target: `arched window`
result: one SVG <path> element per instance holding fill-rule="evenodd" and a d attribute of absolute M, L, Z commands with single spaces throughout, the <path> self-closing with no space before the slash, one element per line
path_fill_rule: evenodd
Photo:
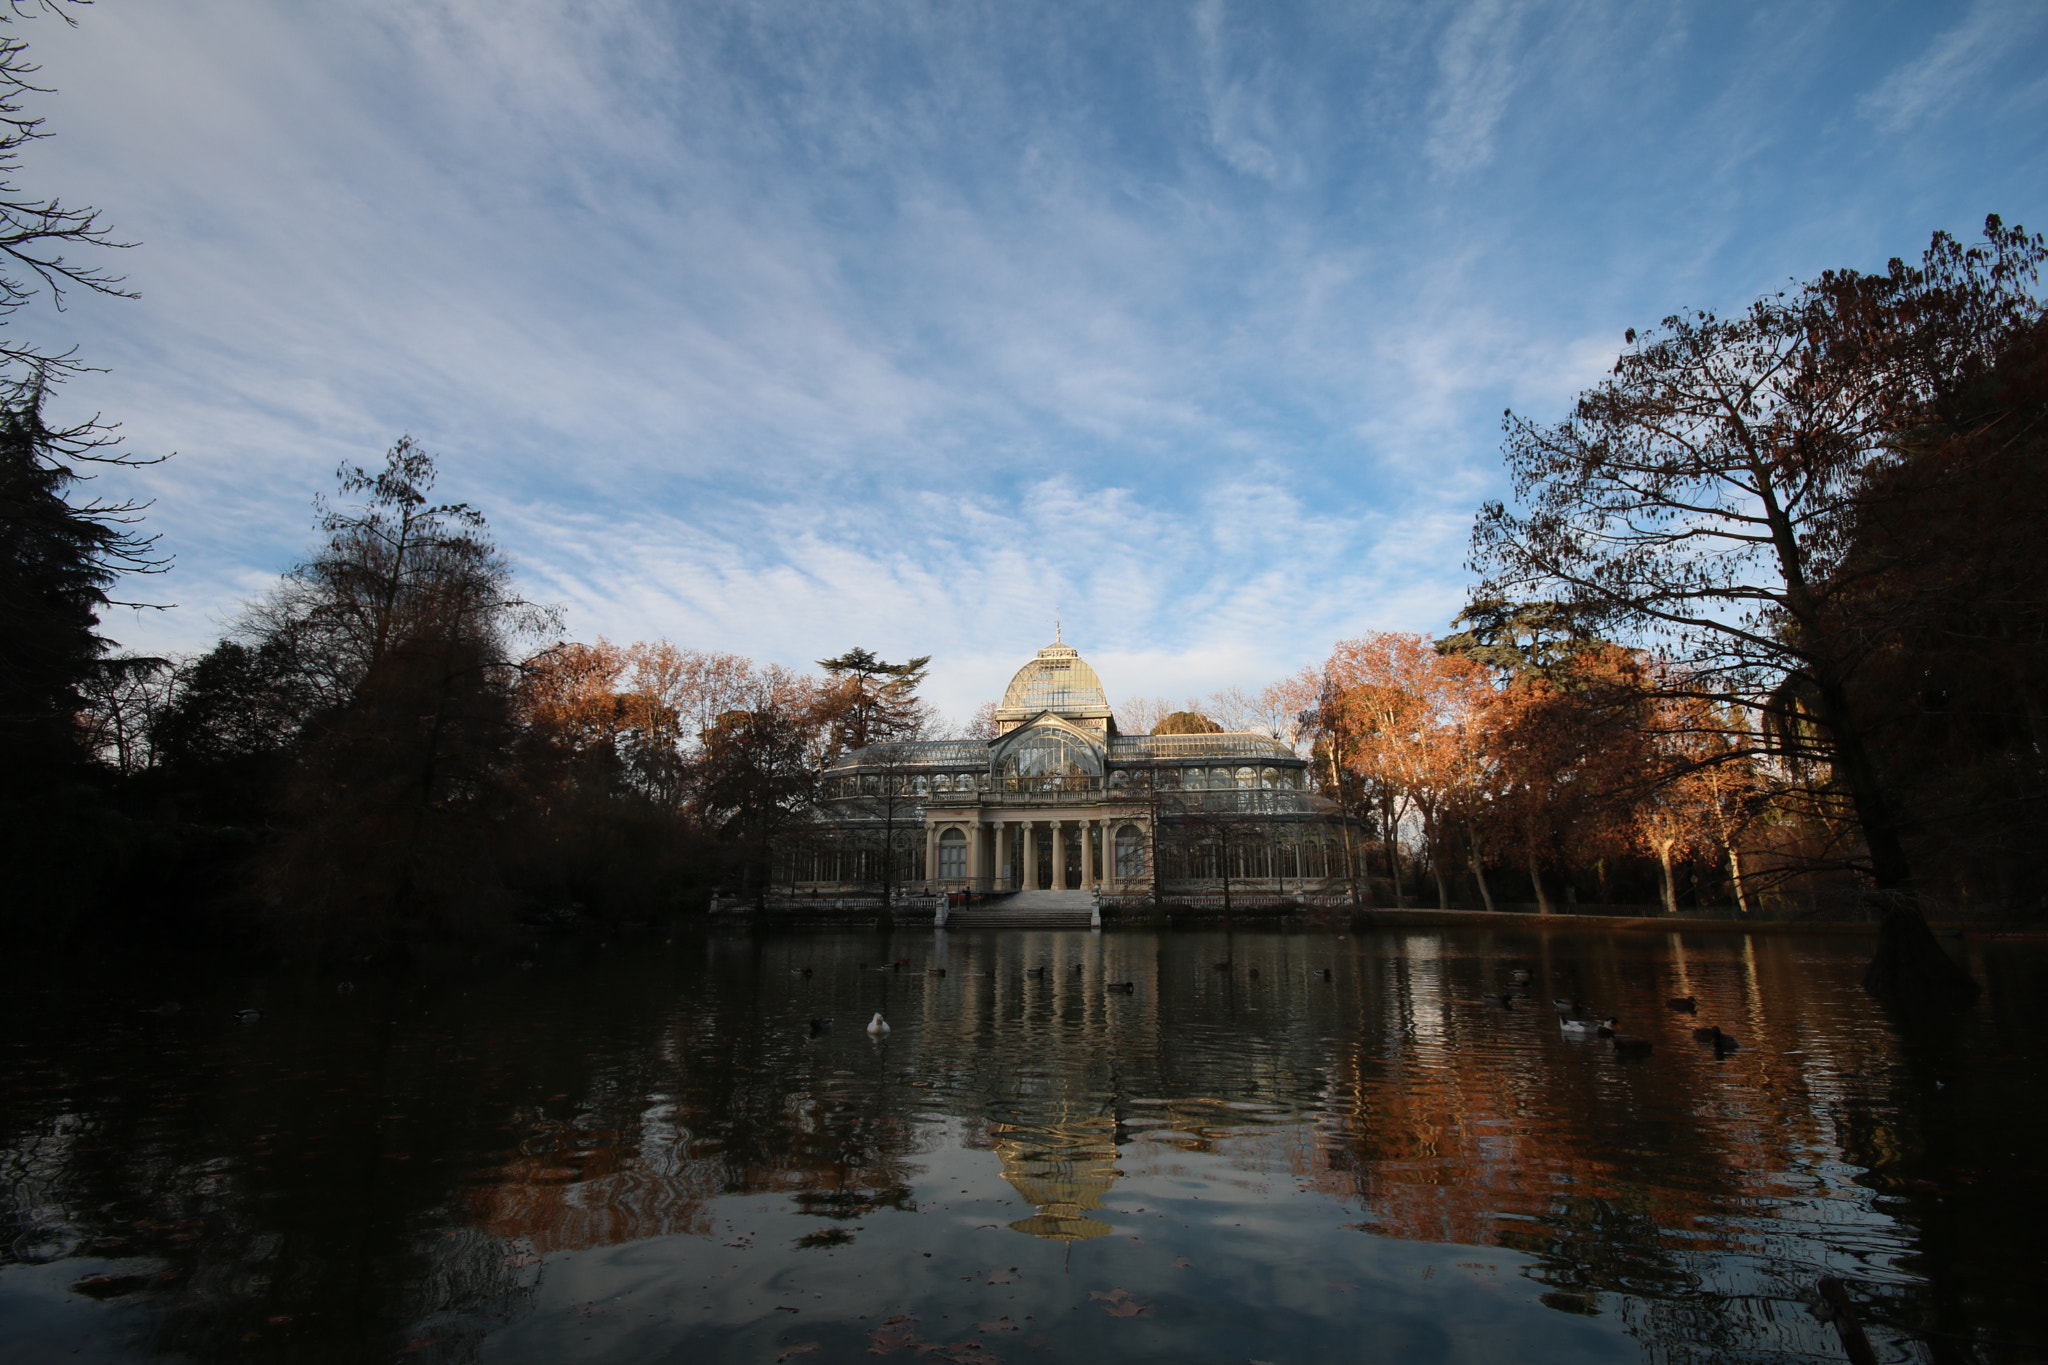
<path fill-rule="evenodd" d="M 1184 771 L 1182 785 L 1189 790 L 1200 790 L 1207 786 L 1206 770 L 1199 768 L 1189 768 Z"/>
<path fill-rule="evenodd" d="M 1002 765 L 1003 776 L 1014 778 L 1037 778 L 1099 775 L 1102 771 L 1101 757 L 1096 749 L 1085 741 L 1061 730 L 1045 729 L 1033 733 L 1020 741 L 1005 754 Z"/>
<path fill-rule="evenodd" d="M 930 786 L 926 777 L 922 775 L 914 777 L 913 789 L 916 794 L 922 795 L 929 794 Z"/>
<path fill-rule="evenodd" d="M 1236 785 L 1241 789 L 1255 789 L 1258 784 L 1256 770 L 1250 767 L 1241 767 L 1236 770 Z"/>
<path fill-rule="evenodd" d="M 1281 785 L 1279 771 L 1269 767 L 1261 770 L 1260 779 L 1260 786 L 1264 789 L 1278 789 Z"/>
<path fill-rule="evenodd" d="M 942 879 L 964 879 L 967 874 L 967 840 L 963 830 L 950 828 L 941 833 L 939 841 L 939 861 L 938 876 Z"/>
<path fill-rule="evenodd" d="M 1144 847 L 1142 834 L 1136 826 L 1127 824 L 1118 829 L 1115 839 L 1115 857 L 1116 875 L 1119 880 L 1133 880 L 1141 878 L 1145 875 Z"/>

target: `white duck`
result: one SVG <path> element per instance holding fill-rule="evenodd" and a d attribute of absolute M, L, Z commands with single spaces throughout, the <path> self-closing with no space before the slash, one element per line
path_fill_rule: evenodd
<path fill-rule="evenodd" d="M 867 1032 L 871 1035 L 879 1036 L 888 1034 L 891 1030 L 890 1026 L 885 1020 L 881 1012 L 876 1012 L 867 1027 Z"/>
<path fill-rule="evenodd" d="M 1582 1036 L 1612 1036 L 1618 1025 L 1618 1020 L 1611 1017 L 1601 1021 L 1570 1019 L 1560 1019 L 1560 1027 L 1567 1035 Z"/>

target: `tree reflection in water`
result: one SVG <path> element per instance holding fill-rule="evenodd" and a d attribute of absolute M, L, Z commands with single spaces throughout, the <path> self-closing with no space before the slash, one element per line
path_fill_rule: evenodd
<path fill-rule="evenodd" d="M 1268 1335 L 1265 1359 L 1372 1332 L 1422 1358 L 1455 1358 L 1499 1322 L 1525 1357 L 1603 1347 L 1670 1361 L 1834 1353 L 1827 1330 L 1800 1310 L 1822 1272 L 1848 1280 L 1895 1355 L 1942 1361 L 2025 1360 L 2045 1345 L 2032 1310 L 2043 1182 L 2024 1140 L 2041 1122 L 2039 1029 L 2044 954 L 2026 945 L 1973 945 L 1987 1000 L 1946 1033 L 1902 1045 L 1855 988 L 1861 944 L 1833 940 L 1393 935 L 926 934 L 598 941 L 559 949 L 547 965 L 360 977 L 348 996 L 311 977 L 180 975 L 177 1013 L 144 1012 L 164 995 L 162 964 L 77 978 L 59 962 L 12 962 L 0 1083 L 0 1156 L 6 1175 L 0 1352 L 90 1347 L 104 1358 L 539 1358 L 523 1336 L 597 1310 L 546 1279 L 551 1267 L 646 1297 L 670 1344 L 749 1360 L 777 1341 L 774 1303 L 747 1304 L 745 1285 L 805 1285 L 820 1341 L 862 1346 L 860 1312 L 983 1313 L 959 1295 L 999 1293 L 1012 1326 L 1037 1308 L 1064 1358 L 1085 1358 L 1083 1274 L 1142 1287 L 1152 1350 L 1222 1350 L 1225 1320 Z M 1599 1001 L 1656 1050 L 1638 1063 L 1558 1032 L 1546 1004 L 1553 993 Z M 1529 1010 L 1481 1007 L 1517 963 L 1535 973 Z M 1721 1022 L 1745 1044 L 1725 1058 L 1689 1039 L 1696 1021 Z M 1389 1289 L 1415 1258 L 1459 1287 Z M 897 1028 L 879 1044 L 850 1027 L 879 1008 Z M 980 1273 L 1017 1262 L 1035 1301 Z M 1030 1271 L 1034 1244 L 1077 1278 Z M 1662 1010 L 1672 995 L 1697 995 L 1699 1019 Z M 638 1247 L 635 1280 L 603 1256 Z"/>

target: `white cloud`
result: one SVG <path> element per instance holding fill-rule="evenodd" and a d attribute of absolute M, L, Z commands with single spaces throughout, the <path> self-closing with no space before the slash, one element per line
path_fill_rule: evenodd
<path fill-rule="evenodd" d="M 2039 33 L 2048 20 L 2048 9 L 2032 0 L 1975 0 L 1964 17 L 1916 58 L 1899 66 L 1859 102 L 1859 110 L 1886 132 L 1897 133 L 1915 129 L 1936 118 L 1972 91 L 1981 90 L 1985 73 Z"/>
<path fill-rule="evenodd" d="M 1507 109 L 1516 87 L 1516 53 L 1521 44 L 1522 8 L 1499 0 L 1476 0 L 1465 5 L 1446 27 L 1437 47 L 1436 59 L 1440 82 L 1433 99 L 1427 153 L 1443 170 L 1455 173 L 1476 170 L 1492 157 L 1494 132 Z"/>
<path fill-rule="evenodd" d="M 1459 605 L 1468 517 L 1497 491 L 1501 406 L 1560 413 L 1573 391 L 1598 378 L 1623 328 L 1687 303 L 1735 304 L 1786 273 L 1841 263 L 1838 224 L 1888 233 L 1909 185 L 1860 147 L 1768 134 L 1814 125 L 1821 98 L 1798 84 L 1834 31 L 1828 14 L 1800 19 L 1795 41 L 1707 52 L 1700 34 L 1717 12 L 1638 20 L 1599 2 L 1429 9 L 371 0 L 307 8 L 284 0 L 95 5 L 78 29 L 30 34 L 60 94 L 29 170 L 145 245 L 125 261 L 144 301 L 84 304 L 33 325 L 111 372 L 73 385 L 66 402 L 106 410 L 135 448 L 179 451 L 139 477 L 180 567 L 161 587 L 180 611 L 113 632 L 153 648 L 202 645 L 241 596 L 303 550 L 309 503 L 341 459 L 368 462 L 409 431 L 443 456 L 443 490 L 478 504 L 576 635 L 667 635 L 798 664 L 857 641 L 893 655 L 932 653 L 943 705 L 962 715 L 1046 638 L 1056 609 L 1119 696 L 1258 685 L 1367 627 L 1440 628 Z M 1746 11 L 1730 28 L 1782 35 L 1789 22 Z M 2019 173 L 2041 169 L 2039 149 L 2004 154 Z"/>

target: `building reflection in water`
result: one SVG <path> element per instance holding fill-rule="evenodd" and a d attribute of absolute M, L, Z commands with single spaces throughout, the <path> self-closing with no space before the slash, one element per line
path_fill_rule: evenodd
<path fill-rule="evenodd" d="M 1008 1224 L 1013 1230 L 1046 1239 L 1069 1242 L 1092 1239 L 1114 1232 L 1113 1226 L 1087 1215 L 1098 1208 L 1118 1176 L 1115 1119 L 1099 1114 L 1058 1115 L 1040 1127 L 1010 1123 L 990 1124 L 989 1133 L 1005 1180 L 1039 1212 Z"/>
<path fill-rule="evenodd" d="M 1857 951 L 1768 939 L 1684 943 L 1611 937 L 1018 935 L 766 937 L 564 968 L 543 990 L 519 972 L 428 992 L 408 979 L 346 998 L 285 996 L 260 1030 L 222 1024 L 249 984 L 226 982 L 216 1005 L 94 1033 L 99 1000 L 50 997 L 25 1014 L 0 1077 L 0 1150 L 23 1173 L 0 1206 L 0 1243 L 25 1262 L 101 1251 L 151 1266 L 156 1349 L 208 1358 L 278 1321 L 312 1322 L 366 1356 L 438 1313 L 479 1340 L 525 1306 L 536 1260 L 551 1253 L 712 1232 L 718 1200 L 756 1195 L 823 1222 L 796 1247 L 845 1245 L 882 1208 L 915 1212 L 933 1148 L 966 1133 L 1031 1211 L 1009 1229 L 1066 1245 L 1105 1237 L 1118 1180 L 1207 1182 L 1380 1238 L 1513 1249 L 1560 1304 L 1604 1302 L 1665 1358 L 1770 1345 L 1804 1350 L 1786 1321 L 1819 1272 L 1852 1255 L 1859 1287 L 1891 1321 L 2028 1338 L 2040 1175 L 2001 1139 L 2044 1121 L 2039 1094 L 2008 1082 L 2048 1066 L 2016 1006 L 2042 994 L 2042 964 L 2013 955 L 1990 968 L 1982 1035 L 1902 1048 L 1856 987 Z M 1558 1036 L 1549 995 L 1599 1000 L 1657 1048 L 1645 1064 Z M 1539 985 L 1528 1010 L 1487 1008 L 1510 963 L 1530 966 Z M 899 1023 L 888 1043 L 807 1027 L 819 1015 L 857 1024 L 879 1008 Z M 1745 1039 L 1727 1058 L 1692 1043 L 1691 1027 L 1711 1020 Z M 1699 997 L 1698 1018 L 1664 1008 L 1674 994 Z M 874 967 L 885 954 L 914 959 L 901 974 Z M 1944 1283 L 1967 1264 L 1968 1298 Z M 1967 1180 L 2001 1194 L 1964 1201 Z M 927 978 L 920 952 L 951 969 Z"/>

